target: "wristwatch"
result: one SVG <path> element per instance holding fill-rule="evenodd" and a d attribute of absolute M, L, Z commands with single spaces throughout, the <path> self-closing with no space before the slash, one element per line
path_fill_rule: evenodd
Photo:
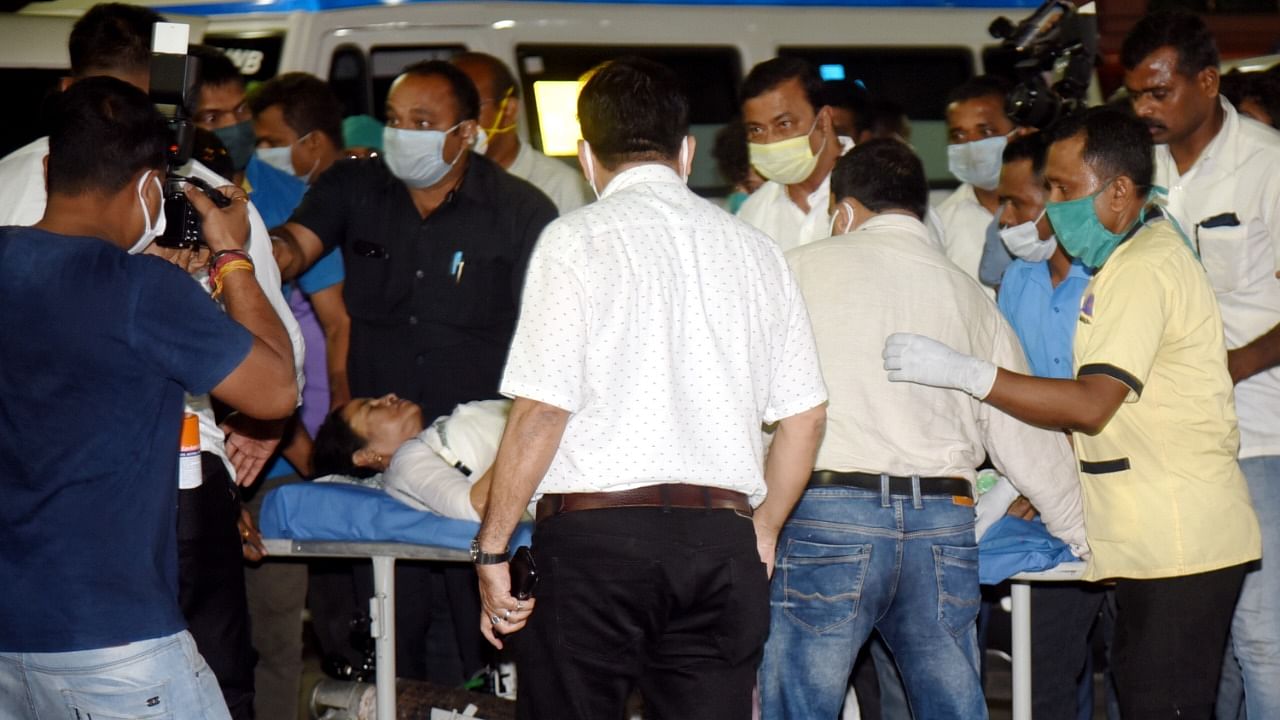
<path fill-rule="evenodd" d="M 482 565 L 501 564 L 509 561 L 510 553 L 507 549 L 499 553 L 489 553 L 481 550 L 478 538 L 472 540 L 470 547 L 470 554 L 473 564 Z"/>

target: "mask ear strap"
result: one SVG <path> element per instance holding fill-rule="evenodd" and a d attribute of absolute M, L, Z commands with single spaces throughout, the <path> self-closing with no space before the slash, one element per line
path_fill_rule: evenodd
<path fill-rule="evenodd" d="M 678 171 L 683 182 L 687 183 L 691 169 L 688 164 L 689 158 L 688 136 L 686 135 L 682 140 L 678 163 Z"/>
<path fill-rule="evenodd" d="M 598 201 L 600 197 L 600 191 L 596 185 L 594 161 L 594 154 L 591 149 L 589 142 L 583 139 L 583 146 L 585 158 L 584 166 L 587 180 Z"/>

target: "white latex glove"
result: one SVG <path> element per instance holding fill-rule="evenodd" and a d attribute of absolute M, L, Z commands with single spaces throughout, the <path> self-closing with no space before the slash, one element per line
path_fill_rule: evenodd
<path fill-rule="evenodd" d="M 925 336 L 908 333 L 894 333 L 887 338 L 882 355 L 890 382 L 910 382 L 942 388 L 961 390 L 979 399 L 985 398 L 995 382 L 997 367 L 992 363 L 956 351 L 946 345 Z"/>

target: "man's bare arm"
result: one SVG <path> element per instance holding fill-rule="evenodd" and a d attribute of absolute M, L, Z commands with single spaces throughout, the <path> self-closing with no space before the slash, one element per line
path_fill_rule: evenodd
<path fill-rule="evenodd" d="M 825 430 L 826 420 L 826 405 L 819 406 L 783 419 L 779 423 L 765 463 L 765 480 L 768 490 L 767 498 L 755 511 L 753 517 L 761 559 L 772 575 L 777 538 L 784 523 L 807 486 L 814 466 L 817 450 Z"/>
<path fill-rule="evenodd" d="M 1123 403 L 1130 388 L 1119 380 L 1106 375 L 1085 375 L 1072 380 L 1035 377 L 1012 372 L 1002 368 L 997 371 L 996 381 L 983 401 L 1024 422 L 1046 428 L 1071 430 L 1093 435 L 1101 431 Z"/>
<path fill-rule="evenodd" d="M 272 250 L 279 268 L 282 281 L 290 281 L 300 275 L 313 265 L 324 252 L 324 246 L 318 235 L 299 223 L 289 222 L 270 231 Z"/>
<path fill-rule="evenodd" d="M 1270 369 L 1280 364 L 1280 323 L 1270 330 L 1243 347 L 1228 351 L 1228 366 L 1233 383 L 1238 383 L 1252 376 Z"/>

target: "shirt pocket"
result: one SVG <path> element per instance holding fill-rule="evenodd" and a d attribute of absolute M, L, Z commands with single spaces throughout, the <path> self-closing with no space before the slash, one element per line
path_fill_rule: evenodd
<path fill-rule="evenodd" d="M 1196 240 L 1201 259 L 1211 285 L 1215 292 L 1224 293 L 1231 292 L 1246 284 L 1249 267 L 1247 247 L 1248 229 L 1247 225 L 1240 225 L 1211 227 L 1197 226 L 1196 231 Z"/>
<path fill-rule="evenodd" d="M 393 258 L 390 248 L 382 244 L 358 237 L 350 243 L 344 256 L 345 270 L 344 299 L 352 317 L 367 320 L 384 319 L 396 304 L 399 291 L 396 286 L 393 270 L 395 262 L 408 262 L 409 258 Z"/>
<path fill-rule="evenodd" d="M 507 259 L 499 257 L 470 257 L 450 276 L 443 279 L 440 289 L 441 303 L 435 307 L 442 320 L 449 324 L 467 327 L 490 327 L 515 318 L 516 299 L 512 295 L 512 265 Z"/>

